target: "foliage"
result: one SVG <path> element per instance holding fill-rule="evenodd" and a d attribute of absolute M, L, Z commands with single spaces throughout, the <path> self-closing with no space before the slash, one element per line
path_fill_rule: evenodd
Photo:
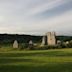
<path fill-rule="evenodd" d="M 42 37 L 43 36 L 38 36 L 30 35 L 26 35 L 22 34 L 24 35 L 14 34 L 0 34 L 0 44 L 5 44 L 10 43 L 11 45 L 14 41 L 15 40 L 16 40 L 20 43 L 28 43 L 29 41 L 30 40 L 31 40 L 35 43 L 41 43 Z M 56 39 L 62 41 L 68 41 L 72 39 L 72 36 L 56 36 Z"/>
<path fill-rule="evenodd" d="M 20 43 L 28 43 L 30 41 L 28 40 L 33 40 L 33 42 L 41 42 L 42 36 L 38 36 L 26 35 L 22 34 L 24 35 L 12 34 L 0 34 L 0 44 L 4 43 L 3 44 L 9 43 L 13 43 L 14 41 L 15 40 L 16 40 Z"/>

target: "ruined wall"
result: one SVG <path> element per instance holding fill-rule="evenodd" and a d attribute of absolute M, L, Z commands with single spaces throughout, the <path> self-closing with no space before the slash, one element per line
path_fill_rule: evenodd
<path fill-rule="evenodd" d="M 55 32 L 48 32 L 47 35 L 47 44 L 50 45 L 56 45 L 56 43 Z"/>

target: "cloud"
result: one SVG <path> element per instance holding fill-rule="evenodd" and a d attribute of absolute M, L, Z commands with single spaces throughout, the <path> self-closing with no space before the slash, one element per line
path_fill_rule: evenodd
<path fill-rule="evenodd" d="M 3 22 L 4 21 L 4 17 L 2 16 L 0 16 L 0 22 Z"/>
<path fill-rule="evenodd" d="M 72 31 L 71 26 L 72 28 L 72 0 L 0 0 L 0 32 L 3 33 L 20 33 L 35 34 L 43 34 L 48 31 L 55 31 L 59 33 L 57 34 L 70 34 Z"/>
<path fill-rule="evenodd" d="M 48 9 L 36 14 L 35 16 L 38 18 L 44 18 L 42 19 L 46 18 L 49 18 L 57 15 L 61 15 L 63 13 L 67 11 L 72 10 L 72 1 L 64 1 L 64 2 L 60 0 L 60 2 L 56 4 L 53 5 L 52 3 L 52 7 L 49 9 Z"/>
<path fill-rule="evenodd" d="M 48 31 L 56 31 L 58 35 L 59 33 L 59 35 L 62 34 L 64 35 L 69 33 L 71 36 L 72 27 L 71 29 L 72 25 L 72 10 L 70 11 L 69 11 L 61 15 L 57 16 L 54 17 L 49 19 L 50 18 L 42 20 L 41 21 L 33 22 L 31 26 L 30 24 L 28 27 L 28 25 L 25 27 L 23 27 L 24 29 L 25 30 L 21 29 L 20 32 L 25 32 L 31 34 L 29 33 L 33 34 L 37 34 L 35 33 L 41 34 L 39 33 L 43 34 L 47 32 Z"/>
<path fill-rule="evenodd" d="M 32 14 L 30 15 L 34 15 L 45 11 L 51 9 L 60 5 L 68 1 L 63 0 L 65 1 L 61 0 L 38 0 L 40 1 L 36 0 L 38 1 L 34 2 L 30 5 L 29 6 L 28 10 L 30 10 L 26 13 L 29 15 Z"/>

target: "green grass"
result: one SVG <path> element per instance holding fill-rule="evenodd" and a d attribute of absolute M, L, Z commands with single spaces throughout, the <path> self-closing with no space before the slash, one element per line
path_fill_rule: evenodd
<path fill-rule="evenodd" d="M 6 48 L 4 52 L 3 49 L 0 49 L 0 72 L 72 72 L 72 49 L 62 49 L 48 50 L 42 50 L 28 51 L 23 51 L 25 50 L 21 51 L 17 50 L 16 52 L 16 50 L 12 50 L 8 49 L 7 51 Z"/>

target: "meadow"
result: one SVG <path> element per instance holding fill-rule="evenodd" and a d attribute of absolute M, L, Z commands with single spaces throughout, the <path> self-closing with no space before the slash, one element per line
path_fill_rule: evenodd
<path fill-rule="evenodd" d="M 61 49 L 47 50 L 29 50 L 31 51 L 27 50 L 20 50 L 22 51 L 16 50 L 9 50 L 11 49 L 5 50 L 7 49 L 3 50 L 5 49 L 0 49 L 0 72 L 72 72 L 72 49 Z"/>

